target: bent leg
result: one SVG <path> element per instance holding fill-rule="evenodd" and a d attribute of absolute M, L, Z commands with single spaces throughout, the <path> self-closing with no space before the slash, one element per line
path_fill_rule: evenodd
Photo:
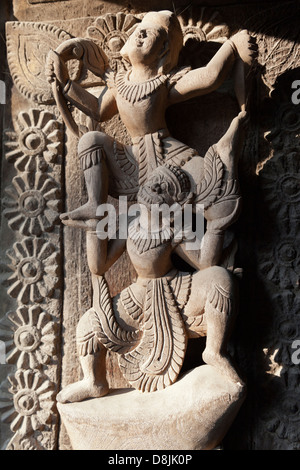
<path fill-rule="evenodd" d="M 206 346 L 202 356 L 204 362 L 209 365 L 215 367 L 232 381 L 242 383 L 241 379 L 233 366 L 227 350 L 228 342 L 235 318 L 236 310 L 236 290 L 233 278 L 226 269 L 218 266 L 215 266 L 198 272 L 193 275 L 192 291 L 185 313 L 196 315 L 196 308 L 201 316 L 204 310 L 206 330 Z"/>
<path fill-rule="evenodd" d="M 107 202 L 108 190 L 108 172 L 106 159 L 113 151 L 114 140 L 103 132 L 92 131 L 82 136 L 78 145 L 78 152 L 84 174 L 88 197 L 88 202 L 82 206 L 70 212 L 62 214 L 61 218 L 63 222 L 70 220 L 88 220 L 97 218 L 96 213 L 98 205 Z"/>
<path fill-rule="evenodd" d="M 77 402 L 89 398 L 94 398 L 103 396 L 107 394 L 109 390 L 108 384 L 106 378 L 106 366 L 105 362 L 107 350 L 101 344 L 97 339 L 92 328 L 91 316 L 94 315 L 93 310 L 88 310 L 80 320 L 77 327 L 77 346 L 83 374 L 83 379 L 67 386 L 57 395 L 57 401 L 62 403 L 71 402 Z"/>

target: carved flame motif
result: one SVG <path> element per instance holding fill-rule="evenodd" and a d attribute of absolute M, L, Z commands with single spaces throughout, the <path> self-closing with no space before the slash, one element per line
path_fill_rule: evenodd
<path fill-rule="evenodd" d="M 119 357 L 119 363 L 123 374 L 128 381 L 136 388 L 144 392 L 148 392 L 163 389 L 175 382 L 181 368 L 185 354 L 187 339 L 184 323 L 179 311 L 167 279 L 162 278 L 154 280 L 148 282 L 144 312 L 144 320 L 143 335 L 140 343 L 134 350 Z"/>
<path fill-rule="evenodd" d="M 50 24 L 45 23 L 25 22 L 8 22 L 6 26 L 7 42 L 7 57 L 12 77 L 17 88 L 26 98 L 39 103 L 51 103 L 54 101 L 49 83 L 48 83 L 44 72 L 45 68 L 46 56 L 50 49 L 56 49 L 59 44 L 63 41 L 72 38 L 69 34 L 62 30 Z"/>
<path fill-rule="evenodd" d="M 178 18 L 181 25 L 184 36 L 184 46 L 190 38 L 199 42 L 206 41 L 214 41 L 222 43 L 228 39 L 229 33 L 229 29 L 227 25 L 223 23 L 218 12 L 212 12 L 204 7 L 195 7 L 191 6 L 178 15 Z"/>
<path fill-rule="evenodd" d="M 148 282 L 144 307 L 143 324 L 140 330 L 132 331 L 123 329 L 118 323 L 115 317 L 107 284 L 104 277 L 93 276 L 94 299 L 93 308 L 95 312 L 93 319 L 93 327 L 98 339 L 106 349 L 119 353 L 119 365 L 124 376 L 132 386 L 144 392 L 160 390 L 175 382 L 181 368 L 184 359 L 187 341 L 187 336 L 183 320 L 173 293 L 168 281 L 164 277 Z"/>

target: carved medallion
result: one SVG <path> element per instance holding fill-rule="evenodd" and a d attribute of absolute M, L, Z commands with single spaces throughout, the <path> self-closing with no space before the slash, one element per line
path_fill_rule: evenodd
<path fill-rule="evenodd" d="M 46 296 L 51 296 L 58 282 L 58 273 L 59 269 L 58 254 L 55 249 L 54 245 L 43 239 L 37 238 L 25 238 L 22 242 L 18 242 L 14 244 L 12 249 L 6 252 L 11 261 L 9 267 L 13 272 L 11 276 L 3 283 L 9 287 L 7 293 L 24 304 L 31 302 L 42 302 Z"/>
<path fill-rule="evenodd" d="M 127 69 L 129 65 L 121 56 L 120 51 L 124 45 L 136 25 L 140 20 L 135 16 L 131 14 L 126 14 L 122 12 L 115 14 L 109 14 L 98 17 L 93 25 L 88 28 L 87 33 L 88 37 L 94 40 L 103 50 L 109 59 L 110 67 L 115 70 L 122 68 Z"/>
<path fill-rule="evenodd" d="M 61 151 L 62 145 L 62 132 L 61 125 L 50 112 L 37 109 L 30 109 L 29 112 L 20 112 L 15 123 L 16 132 L 7 132 L 8 140 L 4 143 L 7 149 L 6 156 L 7 160 L 14 163 L 17 170 L 24 171 L 45 171 L 48 167 L 48 163 L 54 163 Z"/>
<path fill-rule="evenodd" d="M 42 172 L 32 173 L 27 172 L 19 176 L 17 176 L 12 180 L 12 185 L 5 189 L 7 196 L 3 201 L 5 209 L 3 214 L 7 217 L 9 226 L 14 230 L 18 230 L 25 235 L 40 235 L 47 231 L 51 231 L 58 220 L 59 213 L 58 209 L 60 202 L 60 192 L 57 183 L 49 176 Z"/>
<path fill-rule="evenodd" d="M 19 369 L 14 376 L 9 376 L 8 379 L 11 385 L 9 391 L 13 396 L 13 403 L 11 400 L 9 394 L 1 394 L 1 398 L 0 407 L 3 411 L 1 417 L 2 421 L 11 423 L 10 427 L 13 432 L 17 432 L 21 436 L 31 436 L 35 431 L 44 429 L 45 425 L 51 420 L 53 414 L 52 409 L 54 405 L 53 401 L 48 399 L 54 394 L 55 388 L 53 383 L 43 374 L 36 370 L 25 370 Z"/>
<path fill-rule="evenodd" d="M 16 364 L 18 368 L 32 369 L 39 368 L 44 364 L 49 362 L 55 351 L 57 341 L 56 334 L 56 324 L 52 320 L 50 314 L 42 310 L 39 305 L 27 306 L 23 305 L 14 311 L 9 313 L 1 320 L 1 339 L 6 343 L 7 359 L 7 363 L 12 364 Z"/>

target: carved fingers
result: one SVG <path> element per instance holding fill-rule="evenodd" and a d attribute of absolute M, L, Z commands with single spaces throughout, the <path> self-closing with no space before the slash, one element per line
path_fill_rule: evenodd
<path fill-rule="evenodd" d="M 61 59 L 59 55 L 55 51 L 51 50 L 48 54 L 46 62 L 45 70 L 48 82 L 52 84 L 56 78 L 62 86 L 65 86 L 69 79 L 69 75 L 67 67 L 65 63 Z"/>
<path fill-rule="evenodd" d="M 258 47 L 255 38 L 251 36 L 247 30 L 242 30 L 231 37 L 231 40 L 234 44 L 240 57 L 245 64 L 251 65 L 257 57 L 258 53 Z"/>

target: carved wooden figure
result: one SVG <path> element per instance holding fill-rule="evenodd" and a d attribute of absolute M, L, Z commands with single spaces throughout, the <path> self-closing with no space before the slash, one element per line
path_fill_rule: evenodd
<path fill-rule="evenodd" d="M 82 221 L 80 225 L 87 230 L 87 255 L 93 281 L 93 306 L 80 320 L 77 331 L 77 344 L 84 376 L 83 380 L 68 386 L 57 395 L 60 402 L 80 401 L 89 397 L 104 396 L 108 391 L 105 370 L 105 357 L 107 349 L 119 353 L 119 364 L 124 376 L 132 386 L 142 391 L 153 391 L 162 389 L 175 382 L 182 366 L 189 337 L 208 336 L 202 360 L 218 369 L 219 373 L 242 386 L 242 381 L 232 365 L 226 351 L 228 336 L 235 314 L 235 282 L 230 272 L 223 266 L 217 266 L 222 262 L 224 233 L 227 226 L 235 220 L 239 212 L 240 201 L 235 172 L 241 133 L 247 114 L 243 111 L 233 121 L 228 131 L 216 146 L 210 149 L 204 160 L 210 169 L 203 169 L 201 157 L 196 157 L 191 163 L 180 168 L 168 164 L 157 167 L 139 189 L 138 202 L 146 209 L 129 223 L 128 239 L 99 240 L 99 231 L 93 229 L 97 221 Z M 215 159 L 219 160 L 221 190 L 213 203 L 209 203 L 207 197 L 204 214 L 207 220 L 207 230 L 204 236 L 201 249 L 190 250 L 188 234 L 177 240 L 174 236 L 174 219 L 168 227 L 168 220 L 162 217 L 156 233 L 151 228 L 151 209 L 154 204 L 172 207 L 179 202 L 181 209 L 204 196 L 200 186 L 192 180 L 192 173 L 201 175 L 206 182 L 212 170 L 210 158 L 213 149 Z M 104 274 L 126 249 L 138 276 L 137 281 L 111 300 Z M 193 273 L 177 271 L 172 262 L 172 253 L 176 253 L 197 270 Z"/>
<path fill-rule="evenodd" d="M 99 205 L 106 202 L 108 193 L 113 196 L 126 195 L 132 200 L 136 199 L 139 185 L 144 183 L 150 173 L 159 165 L 167 163 L 180 167 L 197 153 L 172 137 L 168 131 L 165 119 L 165 112 L 168 106 L 212 91 L 219 87 L 227 76 L 236 59 L 250 63 L 255 52 L 255 45 L 246 31 L 239 32 L 224 44 L 206 67 L 193 70 L 187 68 L 177 69 L 178 58 L 183 42 L 182 32 L 176 16 L 169 11 L 149 12 L 137 26 L 122 49 L 121 54 L 131 65 L 128 71 L 113 72 L 109 67 L 104 52 L 89 39 L 71 39 L 61 44 L 56 51 L 50 53 L 48 57 L 48 75 L 53 87 L 55 96 L 66 123 L 75 134 L 80 135 L 80 129 L 75 123 L 67 108 L 65 100 L 70 102 L 97 122 L 104 122 L 118 112 L 132 139 L 132 146 L 125 146 L 102 132 L 89 132 L 82 136 L 79 142 L 78 151 L 85 177 L 89 199 L 86 205 L 61 216 L 63 220 L 85 220 L 96 218 L 96 210 Z M 72 58 L 82 59 L 86 66 L 106 82 L 98 98 L 93 95 L 69 78 L 66 62 Z M 243 109 L 243 80 L 236 82 L 237 95 Z"/>
<path fill-rule="evenodd" d="M 112 2 L 71 0 L 3 0 L 2 35 L 7 40 L 2 52 L 6 96 L 2 96 L 3 157 L 2 161 L 1 282 L 0 344 L 6 349 L 0 376 L 0 429 L 2 449 L 132 449 L 172 450 L 212 449 L 222 442 L 244 400 L 247 388 L 242 379 L 248 377 L 256 385 L 224 444 L 225 448 L 298 449 L 300 412 L 296 409 L 299 374 L 295 345 L 299 336 L 299 251 L 297 242 L 299 214 L 299 143 L 300 113 L 295 99 L 300 56 L 296 1 L 285 5 L 254 4 L 229 6 L 227 1 L 216 12 L 209 2 L 175 6 L 178 15 L 163 11 L 144 13 L 140 2 L 132 1 L 129 10 Z M 117 237 L 108 239 L 104 224 L 113 222 L 115 214 L 103 215 L 106 200 L 109 208 L 121 207 Z M 128 219 L 117 200 L 120 195 L 130 201 Z M 251 124 L 244 141 L 242 132 L 249 118 L 244 113 L 248 99 Z M 199 222 L 204 236 L 193 242 L 195 222 Z M 239 265 L 245 272 L 242 283 L 237 282 L 237 245 Z M 244 185 L 239 189 L 237 169 L 240 142 L 243 146 L 238 170 Z M 161 218 L 155 228 L 150 226 L 157 205 Z M 254 88 L 248 71 L 258 46 L 258 59 L 251 71 Z M 241 212 L 241 193 L 245 194 L 243 217 L 232 227 Z M 227 340 L 233 325 L 235 329 L 234 345 Z M 237 369 L 228 352 L 233 350 L 241 371 Z M 178 223 L 188 215 L 193 226 Z M 89 201 L 81 208 L 85 198 L 84 177 Z M 257 42 L 245 31 L 235 32 L 248 27 Z M 242 298 L 237 309 L 238 290 Z"/>
<path fill-rule="evenodd" d="M 87 132 L 79 138 L 78 152 L 84 173 L 88 194 L 88 203 L 61 216 L 63 223 L 87 230 L 87 255 L 93 281 L 93 306 L 80 320 L 77 333 L 78 349 L 84 376 L 82 381 L 70 385 L 60 392 L 57 399 L 62 402 L 72 402 L 105 395 L 108 391 L 105 373 L 105 357 L 107 349 L 119 353 L 119 365 L 126 379 L 136 388 L 142 391 L 153 391 L 162 389 L 176 381 L 184 359 L 188 337 L 208 336 L 203 360 L 214 367 L 229 380 L 242 385 L 242 381 L 230 361 L 226 349 L 229 334 L 235 314 L 235 283 L 226 267 L 221 266 L 226 228 L 237 219 L 240 208 L 240 198 L 237 181 L 237 165 L 242 127 L 246 120 L 243 64 L 251 64 L 257 47 L 246 31 L 238 33 L 225 43 L 206 66 L 193 70 L 189 68 L 177 69 L 178 57 L 183 43 L 182 30 L 175 15 L 167 11 L 146 13 L 121 50 L 122 57 L 129 62 L 128 70 L 112 71 L 103 51 L 89 39 L 70 39 L 48 54 L 47 71 L 58 105 L 66 123 L 77 136 L 82 135 L 66 105 L 67 100 L 95 121 L 104 122 L 118 112 L 132 139 L 132 145 L 123 145 L 104 133 L 97 131 Z M 236 63 L 235 84 L 236 94 L 242 111 L 233 121 L 224 137 L 209 149 L 204 160 L 193 150 L 171 136 L 166 126 L 165 113 L 168 106 L 215 90 L 226 78 Z M 166 232 L 163 220 L 154 237 L 146 228 L 153 204 L 172 206 L 178 202 L 182 210 L 188 204 L 203 204 L 207 228 L 200 249 L 188 251 L 186 238 L 174 240 L 174 225 Z M 100 240 L 96 228 L 98 221 L 97 208 L 107 201 L 108 194 L 115 196 L 125 195 L 148 208 L 145 213 L 130 223 L 128 239 Z M 123 290 L 119 296 L 111 300 L 104 274 L 126 249 L 138 276 L 137 282 Z M 76 57 L 106 83 L 97 99 L 69 77 L 66 62 Z M 197 270 L 193 273 L 177 271 L 173 266 L 171 254 L 175 252 Z"/>

